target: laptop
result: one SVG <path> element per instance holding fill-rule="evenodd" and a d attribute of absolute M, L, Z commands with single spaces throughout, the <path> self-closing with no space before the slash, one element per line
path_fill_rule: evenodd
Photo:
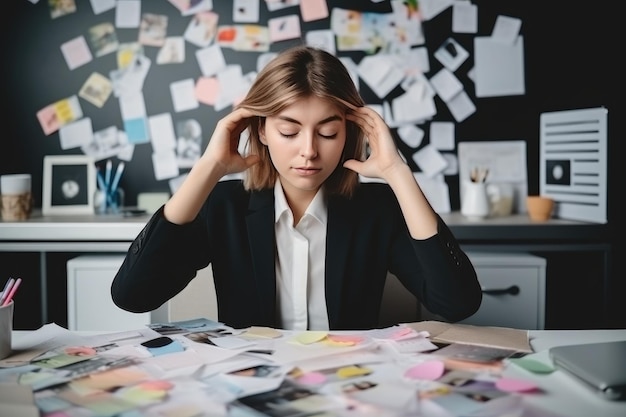
<path fill-rule="evenodd" d="M 549 354 L 556 368 L 564 371 L 582 382 L 604 398 L 610 400 L 626 400 L 626 340 L 622 341 L 617 341 L 593 343 L 559 346 L 550 348 Z"/>

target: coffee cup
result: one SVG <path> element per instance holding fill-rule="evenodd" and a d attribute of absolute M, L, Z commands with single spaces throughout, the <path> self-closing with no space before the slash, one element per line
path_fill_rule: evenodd
<path fill-rule="evenodd" d="M 24 220 L 28 219 L 31 215 L 32 207 L 31 174 L 7 174 L 0 176 L 0 211 L 2 219 L 7 221 Z"/>

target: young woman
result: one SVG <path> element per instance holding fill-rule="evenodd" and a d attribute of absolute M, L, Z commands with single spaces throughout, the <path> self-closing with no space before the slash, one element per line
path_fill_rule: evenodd
<path fill-rule="evenodd" d="M 258 74 L 246 97 L 232 112 L 218 122 L 204 154 L 169 201 L 157 211 L 133 243 L 111 286 L 113 301 L 123 309 L 135 312 L 152 311 L 184 289 L 199 269 L 211 264 L 218 303 L 218 319 L 235 329 L 254 325 L 297 330 L 360 329 L 376 327 L 387 271 L 395 274 L 429 311 L 454 322 L 472 315 L 480 306 L 482 294 L 474 268 L 441 218 L 434 212 L 397 149 L 387 125 L 377 113 L 365 105 L 340 59 L 322 50 L 300 45 L 282 52 Z M 243 156 L 238 150 L 243 131 L 247 130 L 247 150 Z M 226 174 L 243 173 L 243 179 L 221 180 Z M 359 175 L 384 181 L 359 183 Z"/>

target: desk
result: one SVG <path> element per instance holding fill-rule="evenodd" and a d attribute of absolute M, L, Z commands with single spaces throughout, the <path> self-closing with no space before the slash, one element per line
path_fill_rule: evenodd
<path fill-rule="evenodd" d="M 541 223 L 530 221 L 527 215 L 521 214 L 475 221 L 468 220 L 458 212 L 441 215 L 466 251 L 513 252 L 533 252 L 543 256 L 553 253 L 577 254 L 577 257 L 567 256 L 567 265 L 578 260 L 580 265 L 573 265 L 572 269 L 581 275 L 590 262 L 594 264 L 586 284 L 590 289 L 581 285 L 579 291 L 571 295 L 560 293 L 561 289 L 570 282 L 562 283 L 554 278 L 564 279 L 561 275 L 568 274 L 558 269 L 558 262 L 548 259 L 546 328 L 607 328 L 613 305 L 617 305 L 610 273 L 611 249 L 608 225 L 558 219 L 554 219 Z M 35 211 L 29 220 L 17 222 L 0 221 L 0 252 L 39 252 L 41 296 L 41 324 L 49 322 L 48 312 L 47 289 L 50 284 L 46 262 L 46 252 L 111 252 L 124 253 L 151 216 L 126 217 L 120 215 L 42 216 L 40 211 Z M 569 299 L 572 307 L 568 310 L 559 305 L 561 317 L 550 322 L 550 295 L 562 302 Z M 592 310 L 601 309 L 597 318 L 592 318 L 587 322 L 576 314 L 586 314 L 581 309 L 586 303 Z M 590 253 L 594 254 L 592 262 L 580 256 Z M 587 297 L 594 298 L 592 303 Z"/>
<path fill-rule="evenodd" d="M 626 401 L 611 401 L 605 400 L 593 393 L 581 383 L 559 370 L 549 374 L 534 374 L 514 365 L 508 364 L 502 374 L 511 377 L 522 378 L 533 382 L 546 394 L 524 394 L 524 401 L 537 406 L 543 409 L 552 411 L 563 417 L 587 417 L 591 416 L 614 417 L 623 417 L 626 413 Z M 532 346 L 536 353 L 532 354 L 534 359 L 550 364 L 548 349 L 553 346 L 580 343 L 591 343 L 603 341 L 609 341 L 626 340 L 626 329 L 614 330 L 530 330 L 529 335 Z M 13 331 L 13 349 L 20 349 L 28 347 L 20 343 L 20 338 L 28 335 L 29 331 Z M 94 332 L 78 332 L 81 334 L 92 335 Z"/>

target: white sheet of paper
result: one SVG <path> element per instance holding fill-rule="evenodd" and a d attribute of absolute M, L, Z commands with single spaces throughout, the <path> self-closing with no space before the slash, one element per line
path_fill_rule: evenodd
<path fill-rule="evenodd" d="M 446 160 L 448 162 L 448 166 L 446 168 L 442 173 L 445 176 L 457 175 L 458 173 L 458 159 L 456 153 L 445 152 L 441 154 Z"/>
<path fill-rule="evenodd" d="M 232 16 L 233 22 L 244 22 L 251 23 L 259 21 L 260 5 L 260 0 L 233 0 L 233 12 Z"/>
<path fill-rule="evenodd" d="M 174 110 L 180 112 L 197 108 L 200 105 L 195 96 L 195 84 L 192 78 L 182 80 L 170 83 L 170 90 L 172 98 Z"/>
<path fill-rule="evenodd" d="M 413 154 L 413 160 L 428 177 L 432 177 L 442 172 L 447 166 L 447 162 L 436 148 L 432 144 L 428 144 Z"/>
<path fill-rule="evenodd" d="M 455 119 L 459 123 L 463 121 L 472 114 L 476 112 L 476 107 L 469 96 L 464 90 L 455 95 L 446 103 L 449 110 Z"/>
<path fill-rule="evenodd" d="M 453 72 L 457 70 L 463 62 L 465 62 L 469 55 L 468 51 L 463 48 L 454 38 L 449 38 L 435 51 L 434 55 L 440 62 L 443 65 L 448 69 Z"/>
<path fill-rule="evenodd" d="M 424 131 L 420 128 L 412 124 L 406 124 L 398 127 L 397 132 L 400 137 L 406 145 L 411 147 L 416 148 L 421 144 L 424 134 Z"/>
<path fill-rule="evenodd" d="M 64 150 L 89 145 L 93 140 L 92 118 L 86 117 L 62 126 L 59 130 L 60 147 Z"/>
<path fill-rule="evenodd" d="M 233 105 L 235 102 L 246 94 L 251 84 L 242 72 L 242 67 L 239 65 L 228 65 L 223 70 L 218 73 L 216 77 L 219 86 L 225 86 L 225 88 L 220 88 L 218 97 L 214 105 L 215 111 L 220 111 L 230 105 Z"/>
<path fill-rule="evenodd" d="M 138 28 L 140 23 L 141 13 L 141 0 L 118 0 L 117 3 L 115 17 L 115 26 L 118 28 Z"/>
<path fill-rule="evenodd" d="M 61 50 L 69 69 L 72 70 L 85 64 L 92 61 L 93 57 L 85 39 L 82 35 L 65 42 L 60 46 Z"/>
<path fill-rule="evenodd" d="M 213 44 L 213 45 L 197 50 L 195 54 L 202 74 L 207 77 L 213 76 L 226 67 L 226 61 L 221 48 L 218 44 Z"/>
<path fill-rule="evenodd" d="M 96 15 L 112 9 L 116 6 L 117 1 L 115 0 L 90 0 L 91 5 L 93 10 L 93 13 Z"/>
<path fill-rule="evenodd" d="M 430 64 L 428 50 L 426 47 L 416 47 L 406 52 L 403 57 L 408 66 L 411 68 L 417 69 L 421 74 L 430 72 Z"/>
<path fill-rule="evenodd" d="M 358 72 L 360 76 L 378 97 L 382 99 L 394 88 L 401 82 L 404 77 L 404 72 L 394 64 L 394 62 L 385 54 L 378 54 L 364 57 L 358 65 Z"/>
<path fill-rule="evenodd" d="M 431 122 L 430 127 L 430 132 L 429 134 L 430 142 L 436 149 L 441 150 L 450 150 L 455 149 L 455 124 L 451 122 Z"/>
<path fill-rule="evenodd" d="M 453 4 L 452 25 L 452 31 L 455 33 L 477 33 L 478 27 L 478 6 L 467 1 L 457 1 Z"/>
<path fill-rule="evenodd" d="M 448 101 L 457 94 L 463 90 L 463 85 L 453 73 L 446 68 L 443 68 L 433 76 L 429 81 L 437 93 L 444 102 Z"/>
<path fill-rule="evenodd" d="M 522 35 L 518 37 L 514 44 L 509 45 L 489 37 L 474 37 L 475 65 L 475 83 L 476 97 L 487 97 L 525 94 L 524 63 L 524 44 Z"/>
<path fill-rule="evenodd" d="M 393 118 L 396 125 L 411 123 L 417 124 L 431 118 L 437 113 L 435 103 L 432 97 L 427 94 L 424 94 L 423 89 L 420 85 L 414 84 L 409 90 L 394 99 L 391 104 L 391 109 L 393 114 Z"/>
<path fill-rule="evenodd" d="M 431 19 L 438 15 L 452 5 L 456 0 L 419 0 L 419 7 L 420 15 L 423 21 L 426 21 Z"/>
<path fill-rule="evenodd" d="M 157 180 L 161 180 L 173 178 L 179 175 L 179 168 L 177 162 L 176 154 L 174 148 L 170 151 L 165 151 L 157 153 L 152 153 L 152 160 L 155 178 Z"/>
<path fill-rule="evenodd" d="M 327 51 L 334 55 L 336 54 L 335 39 L 335 34 L 330 30 L 325 29 L 321 30 L 311 30 L 306 32 L 305 37 L 307 45 L 316 47 Z"/>
<path fill-rule="evenodd" d="M 518 18 L 503 15 L 499 15 L 496 20 L 492 33 L 491 38 L 495 41 L 501 42 L 509 45 L 513 45 L 518 37 L 520 30 L 522 21 Z"/>
<path fill-rule="evenodd" d="M 430 204 L 437 213 L 447 213 L 451 212 L 451 208 L 449 188 L 444 179 L 442 174 L 438 174 L 432 177 L 430 177 L 423 173 L 414 173 L 414 176 L 418 182 L 419 185 Z"/>
<path fill-rule="evenodd" d="M 131 94 L 125 94 L 119 98 L 120 112 L 123 119 L 133 119 L 147 116 L 146 115 L 146 111 L 144 98 L 142 92 L 136 92 Z"/>
<path fill-rule="evenodd" d="M 149 116 L 148 121 L 150 130 L 152 147 L 154 152 L 158 153 L 175 149 L 176 145 L 176 137 L 173 125 L 172 117 L 170 113 L 162 113 L 157 115 Z"/>
<path fill-rule="evenodd" d="M 273 43 L 291 39 L 301 38 L 300 17 L 296 14 L 277 17 L 268 19 L 267 23 L 269 31 L 270 41 Z"/>

